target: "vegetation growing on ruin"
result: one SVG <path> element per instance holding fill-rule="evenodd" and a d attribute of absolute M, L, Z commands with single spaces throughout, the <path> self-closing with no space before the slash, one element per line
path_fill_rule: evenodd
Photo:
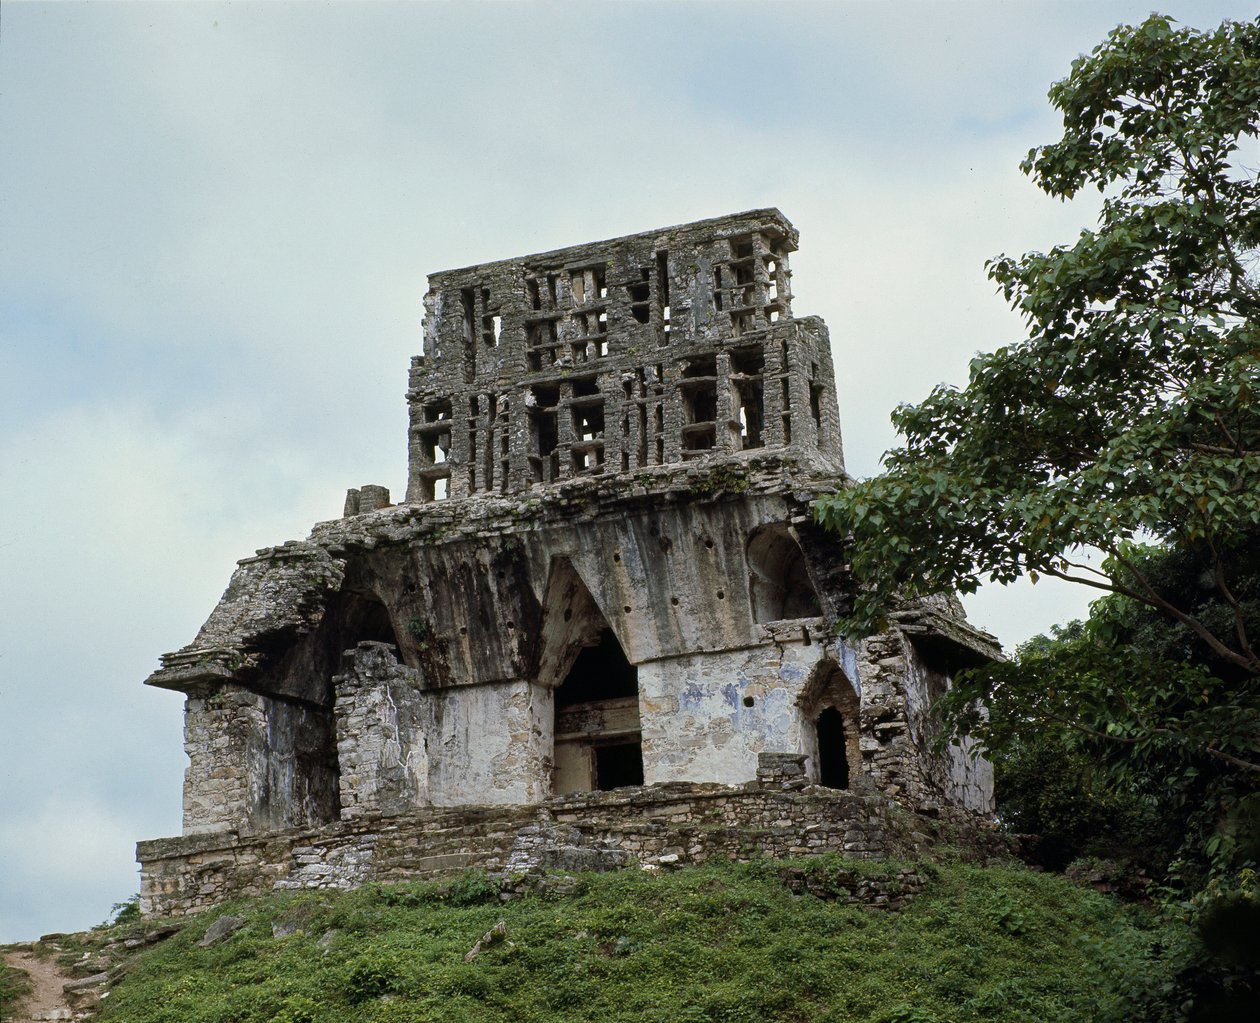
<path fill-rule="evenodd" d="M 948 865 L 933 869 L 928 890 L 902 911 L 873 911 L 787 890 L 778 863 L 720 864 L 655 877 L 638 871 L 581 876 L 575 892 L 563 897 L 537 894 L 502 904 L 482 875 L 468 874 L 453 885 L 370 886 L 352 893 L 306 893 L 253 900 L 196 918 L 182 933 L 141 955 L 106 1001 L 102 1019 L 144 1023 L 338 1023 L 342 1021 L 604 1021 L 610 1023 L 791 1020 L 833 1023 L 955 1023 L 1123 1019 L 1128 997 L 1165 981 L 1149 955 L 1154 944 L 1174 939 L 1147 914 L 1054 876 L 1019 870 Z M 242 915 L 247 925 L 218 946 L 197 947 L 210 922 L 222 913 Z M 468 963 L 464 955 L 500 920 L 508 935 Z M 837 861 L 809 861 L 813 891 L 823 891 Z M 858 870 L 895 873 L 895 865 L 861 864 Z"/>
<path fill-rule="evenodd" d="M 21 999 L 32 989 L 29 975 L 0 961 L 0 1022 L 17 1019 Z"/>

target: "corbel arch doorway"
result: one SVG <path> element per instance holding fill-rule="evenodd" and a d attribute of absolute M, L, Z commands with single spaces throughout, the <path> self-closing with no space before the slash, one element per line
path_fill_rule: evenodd
<path fill-rule="evenodd" d="M 842 668 L 834 660 L 824 659 L 814 668 L 798 702 L 801 718 L 802 748 L 808 759 L 807 769 L 811 780 L 821 786 L 837 789 L 850 789 L 861 772 L 862 761 L 859 742 L 860 701 L 854 686 Z"/>

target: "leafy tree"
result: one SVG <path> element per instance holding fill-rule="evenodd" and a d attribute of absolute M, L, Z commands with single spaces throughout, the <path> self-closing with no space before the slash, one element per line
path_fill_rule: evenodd
<path fill-rule="evenodd" d="M 1260 127 L 1260 21 L 1227 23 L 1203 33 L 1154 15 L 1139 26 L 1118 28 L 1049 92 L 1065 126 L 1061 140 L 1033 150 L 1021 166 L 1046 193 L 1066 200 L 1095 185 L 1104 195 L 1097 226 L 1067 246 L 989 261 L 989 275 L 1027 323 L 1027 339 L 973 359 L 966 388 L 939 386 L 922 404 L 899 407 L 893 418 L 905 444 L 886 456 L 884 473 L 818 502 L 817 519 L 849 539 L 851 568 L 867 585 L 845 626 L 854 635 L 870 632 L 903 598 L 951 590 L 974 591 L 981 582 L 1054 576 L 1112 595 L 1084 633 L 1055 650 L 1059 684 L 1037 690 L 1028 673 L 970 691 L 994 702 L 990 744 L 1009 738 L 1020 719 L 1056 720 L 1117 749 L 1117 762 L 1142 767 L 1175 752 L 1186 771 L 1210 761 L 1226 772 L 1260 779 L 1260 719 L 1254 692 L 1260 671 L 1260 589 L 1254 563 L 1260 530 L 1260 187 L 1256 168 Z M 1138 628 L 1183 645 L 1189 660 L 1167 644 L 1134 642 Z"/>

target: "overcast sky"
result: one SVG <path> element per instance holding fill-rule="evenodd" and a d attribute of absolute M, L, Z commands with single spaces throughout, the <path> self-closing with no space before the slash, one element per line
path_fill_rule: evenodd
<path fill-rule="evenodd" d="M 4 4 L 0 17 L 0 942 L 89 926 L 138 889 L 134 841 L 180 833 L 182 698 L 140 685 L 162 654 L 189 642 L 223 590 L 236 560 L 339 515 L 346 488 L 374 482 L 404 493 L 406 364 L 417 350 L 426 273 L 755 207 L 779 206 L 802 233 L 793 263 L 796 312 L 822 315 L 831 327 L 849 470 L 869 476 L 893 441 L 888 412 L 944 381 L 963 382 L 971 355 L 1019 337 L 1019 324 L 984 277 L 984 259 L 1069 240 L 1094 211 L 1046 199 L 1016 169 L 1029 147 L 1057 137 L 1045 90 L 1117 23 L 1142 19 L 1152 1 L 1067 3 L 591 4 Z M 1085 596 L 1041 584 L 982 594 L 970 603 L 972 617 L 1011 644 L 1084 611 Z M 1161 9 L 1200 28 L 1255 14 L 1253 2 L 1170 2 Z"/>

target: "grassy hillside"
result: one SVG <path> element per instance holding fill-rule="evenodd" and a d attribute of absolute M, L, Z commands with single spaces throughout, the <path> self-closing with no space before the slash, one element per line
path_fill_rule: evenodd
<path fill-rule="evenodd" d="M 138 1023 L 399 1023 L 403 1021 L 589 1021 L 627 1023 L 773 1020 L 826 1023 L 939 1023 L 1101 1020 L 1117 1007 L 1126 986 L 1152 983 L 1146 955 L 1155 937 L 1143 914 L 1055 877 L 1016 869 L 934 866 L 928 890 L 901 912 L 877 912 L 787 890 L 778 863 L 693 868 L 657 877 L 636 871 L 579 877 L 570 896 L 536 894 L 501 904 L 487 880 L 473 873 L 446 887 L 427 884 L 367 888 L 347 894 L 305 893 L 242 902 L 197 918 L 179 934 L 139 955 L 106 1001 L 102 1019 Z M 243 916 L 247 925 L 219 945 L 202 949 L 197 944 L 214 918 L 228 913 Z M 465 953 L 500 919 L 508 937 L 466 964 Z M 811 888 L 826 895 L 837 860 L 811 862 Z"/>
<path fill-rule="evenodd" d="M 0 962 L 0 1020 L 8 1020 L 14 1018 L 24 996 L 28 994 L 31 988 L 28 974 Z"/>

